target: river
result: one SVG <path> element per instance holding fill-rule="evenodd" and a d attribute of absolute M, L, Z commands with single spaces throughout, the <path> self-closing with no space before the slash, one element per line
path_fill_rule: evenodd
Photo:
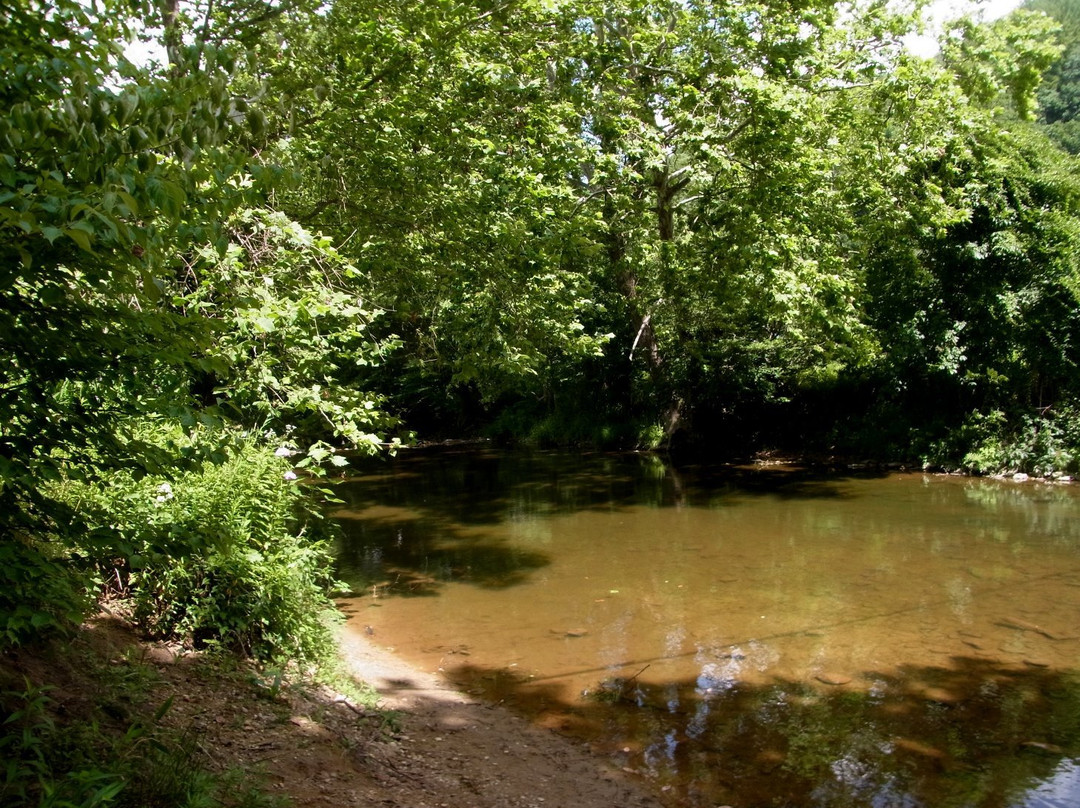
<path fill-rule="evenodd" d="M 671 806 L 910 807 L 1076 808 L 1080 799 L 1080 492 L 1075 486 L 900 473 L 820 473 L 793 465 L 671 467 L 655 456 L 630 454 L 505 453 L 481 448 L 407 452 L 363 467 L 337 490 L 345 504 L 333 515 L 345 531 L 338 553 L 339 575 L 356 593 L 342 604 L 350 625 L 424 669 L 441 672 L 465 690 L 506 705 L 542 724 L 586 740 L 601 755 L 648 780 Z"/>

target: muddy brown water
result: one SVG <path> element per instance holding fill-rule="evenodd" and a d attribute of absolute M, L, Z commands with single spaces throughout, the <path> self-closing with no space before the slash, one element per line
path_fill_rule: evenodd
<path fill-rule="evenodd" d="M 999 806 L 1033 808 L 1080 807 L 1080 487 L 904 473 L 819 473 L 789 465 L 672 467 L 652 456 L 446 450 L 410 453 L 366 468 L 338 489 L 346 504 L 334 515 L 346 533 L 338 552 L 340 576 L 356 593 L 342 604 L 350 625 L 426 670 L 439 671 L 471 693 L 506 704 L 540 723 L 587 740 L 595 750 L 649 781 L 670 805 L 833 807 Z"/>

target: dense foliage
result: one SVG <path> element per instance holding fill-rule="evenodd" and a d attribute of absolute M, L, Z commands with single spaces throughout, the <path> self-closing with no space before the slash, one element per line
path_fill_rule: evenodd
<path fill-rule="evenodd" d="M 265 120 L 250 100 L 229 88 L 241 71 L 230 49 L 206 41 L 178 52 L 168 70 L 149 70 L 126 61 L 121 46 L 132 34 L 130 11 L 151 14 L 150 7 L 45 1 L 4 5 L 0 20 L 0 53 L 5 116 L 0 122 L 0 249 L 4 254 L 0 315 L 0 520 L 3 590 L 0 594 L 0 640 L 14 643 L 74 620 L 100 589 L 117 581 L 147 625 L 189 633 L 200 629 L 254 654 L 311 658 L 327 646 L 321 613 L 327 602 L 327 558 L 307 529 L 311 495 L 297 492 L 291 465 L 274 452 L 300 453 L 295 465 L 341 462 L 337 446 L 373 451 L 379 441 L 371 431 L 392 426 L 373 398 L 350 385 L 357 368 L 377 361 L 387 345 L 365 333 L 376 314 L 347 281 L 355 272 L 326 239 L 258 205 L 267 195 L 254 179 L 262 169 L 253 156 Z M 172 484 L 187 494 L 158 508 L 151 493 Z M 165 19 L 167 36 L 183 21 Z"/>
<path fill-rule="evenodd" d="M 1030 0 L 1023 10 L 989 24 L 965 17 L 946 27 L 937 58 L 915 57 L 904 44 L 919 18 L 891 3 L 820 0 L 432 0 L 0 0 L 0 648 L 76 623 L 102 594 L 119 596 L 146 633 L 243 652 L 265 662 L 327 658 L 332 577 L 316 478 L 354 453 L 376 453 L 414 429 L 426 436 L 482 431 L 512 439 L 732 453 L 776 447 L 938 464 L 980 472 L 1076 473 L 1080 458 L 1080 167 L 1076 160 L 1080 15 L 1074 0 Z M 136 778 L 56 775 L 39 754 L 35 693 L 10 719 L 31 728 L 0 740 L 15 760 L 0 793 L 86 805 L 134 799 Z M 136 39 L 158 55 L 131 61 L 124 51 Z"/>
<path fill-rule="evenodd" d="M 938 59 L 915 58 L 902 43 L 914 20 L 883 4 L 628 1 L 616 3 L 335 3 L 317 18 L 298 17 L 286 31 L 287 46 L 261 73 L 276 106 L 274 158 L 293 172 L 275 199 L 297 219 L 339 237 L 402 346 L 374 383 L 415 429 L 451 433 L 488 424 L 493 434 L 553 441 L 744 450 L 767 443 L 963 465 L 982 471 L 1035 470 L 1022 452 L 1009 463 L 964 462 L 983 442 L 1023 443 L 1031 420 L 1069 421 L 1076 381 L 1075 165 L 1031 119 L 1049 106 L 1041 78 L 1063 64 L 1053 19 L 1027 9 L 987 25 L 965 18 L 946 28 Z M 1067 442 L 1042 470 L 1071 470 L 1073 450 Z"/>
<path fill-rule="evenodd" d="M 1038 4 L 991 24 L 963 18 L 945 29 L 938 58 L 915 57 L 903 43 L 918 19 L 884 2 L 733 0 L 536 0 L 461 2 L 249 0 L 0 0 L 0 562 L 0 638 L 15 643 L 74 619 L 105 586 L 127 594 L 148 630 L 211 639 L 263 657 L 318 655 L 329 577 L 311 488 L 287 478 L 347 462 L 342 450 L 376 452 L 403 427 L 430 435 L 482 430 L 508 438 L 734 452 L 767 446 L 864 454 L 992 472 L 1070 473 L 1078 467 L 1080 398 L 1080 173 L 1068 147 L 1077 31 L 1069 2 Z M 135 38 L 158 44 L 157 57 L 130 62 L 123 48 Z"/>

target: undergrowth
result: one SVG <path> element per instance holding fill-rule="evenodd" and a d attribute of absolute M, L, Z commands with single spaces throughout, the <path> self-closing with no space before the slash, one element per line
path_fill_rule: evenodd
<path fill-rule="evenodd" d="M 137 626 L 155 639 L 179 639 L 199 648 L 214 646 L 264 661 L 318 664 L 334 656 L 332 629 L 338 615 L 328 595 L 338 587 L 331 573 L 331 523 L 323 516 L 320 490 L 298 478 L 288 457 L 292 450 L 257 436 L 195 434 L 171 438 L 178 449 L 197 458 L 167 477 L 117 470 L 96 481 L 63 481 L 55 486 L 56 494 L 83 517 L 87 526 L 68 554 L 81 562 L 88 585 L 128 603 Z M 207 445 L 221 446 L 221 452 L 205 452 Z"/>
<path fill-rule="evenodd" d="M 1040 477 L 1056 477 L 1078 473 L 1080 468 L 1080 409 L 1074 405 L 1011 417 L 999 410 L 969 415 L 960 427 L 951 431 L 946 437 L 932 445 L 926 459 L 933 465 L 946 465 L 976 474 L 993 475 L 1022 473 Z"/>
<path fill-rule="evenodd" d="M 108 732 L 94 715 L 60 723 L 48 688 L 27 684 L 24 689 L 0 692 L 0 713 L 3 717 L 0 754 L 5 762 L 0 777 L 0 805 L 51 808 L 280 808 L 288 803 L 265 793 L 241 771 L 232 770 L 220 775 L 211 773 L 195 732 L 165 729 L 159 722 L 172 705 L 166 700 L 149 719 L 131 721 L 122 732 Z"/>
<path fill-rule="evenodd" d="M 332 578 L 331 525 L 322 512 L 325 494 L 296 474 L 290 456 L 296 449 L 273 436 L 144 425 L 138 438 L 182 457 L 167 475 L 146 474 L 144 470 L 112 469 L 101 475 L 57 479 L 44 487 L 56 513 L 69 513 L 76 530 L 56 519 L 54 532 L 7 536 L 0 547 L 0 670 L 8 654 L 27 652 L 53 637 L 73 637 L 84 615 L 100 597 L 128 616 L 144 635 L 215 653 L 220 666 L 228 659 L 252 659 L 265 688 L 274 696 L 286 681 L 332 681 L 340 689 L 347 678 L 337 672 L 334 627 L 340 618 L 329 596 L 339 587 Z M 0 806 L 155 808 L 253 808 L 278 804 L 233 775 L 210 775 L 196 736 L 160 725 L 168 704 L 150 718 L 130 720 L 119 729 L 104 725 L 117 717 L 99 712 L 68 721 L 41 682 L 19 685 L 6 675 L 0 682 Z M 101 674 L 110 693 L 147 693 L 145 666 L 118 663 Z M 356 699 L 370 706 L 373 698 L 356 692 Z"/>
<path fill-rule="evenodd" d="M 195 654 L 164 669 L 152 660 L 149 649 L 113 618 L 91 621 L 66 638 L 56 638 L 0 654 L 0 807 L 106 808 L 283 808 L 289 800 L 265 790 L 265 772 L 258 768 L 223 768 L 221 739 L 214 740 L 199 716 L 227 727 L 261 713 L 269 723 L 282 722 L 296 710 L 307 711 L 320 723 L 343 698 L 353 711 L 387 724 L 395 717 L 378 709 L 376 691 L 348 675 L 340 659 L 315 671 L 301 670 L 294 664 L 264 664 L 219 650 Z"/>

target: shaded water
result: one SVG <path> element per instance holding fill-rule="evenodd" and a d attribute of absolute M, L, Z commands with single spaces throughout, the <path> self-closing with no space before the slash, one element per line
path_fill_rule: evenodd
<path fill-rule="evenodd" d="M 653 782 L 670 806 L 990 806 L 1040 808 L 1080 805 L 1080 495 L 1078 488 L 906 474 L 822 476 L 787 466 L 671 469 L 654 457 L 443 451 L 411 454 L 382 464 L 342 486 L 340 574 L 358 594 L 343 605 L 352 625 L 422 667 L 441 671 L 464 688 L 588 740 L 595 749 Z"/>

